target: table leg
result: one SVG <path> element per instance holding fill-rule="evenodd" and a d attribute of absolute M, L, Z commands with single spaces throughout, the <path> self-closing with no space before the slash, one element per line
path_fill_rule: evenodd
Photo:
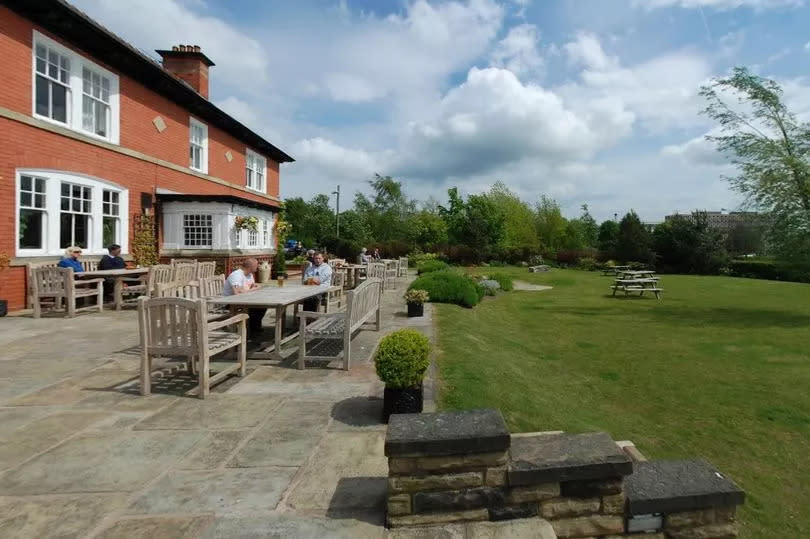
<path fill-rule="evenodd" d="M 122 304 L 123 300 L 122 298 L 123 278 L 119 277 L 116 277 L 114 283 L 114 298 L 115 310 L 119 312 L 122 308 Z"/>
<path fill-rule="evenodd" d="M 272 354 L 275 359 L 283 360 L 280 350 L 283 338 L 284 321 L 286 312 L 286 306 L 276 306 L 276 318 L 274 348 Z"/>

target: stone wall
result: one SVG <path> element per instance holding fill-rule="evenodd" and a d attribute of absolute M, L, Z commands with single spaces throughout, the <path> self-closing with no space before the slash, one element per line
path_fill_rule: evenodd
<path fill-rule="evenodd" d="M 535 518 L 547 520 L 559 538 L 600 537 L 625 537 L 670 539 L 736 537 L 734 521 L 735 507 L 744 501 L 744 493 L 704 461 L 635 462 L 606 433 L 510 435 L 501 415 L 496 409 L 443 413 L 393 415 L 389 423 L 385 447 L 389 463 L 387 522 L 391 528 L 462 522 Z"/>

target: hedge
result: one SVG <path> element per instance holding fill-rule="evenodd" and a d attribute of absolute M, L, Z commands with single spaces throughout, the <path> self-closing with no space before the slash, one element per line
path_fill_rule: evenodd
<path fill-rule="evenodd" d="M 810 283 L 810 265 L 793 264 L 768 260 L 745 259 L 747 260 L 734 260 L 729 263 L 729 275 L 739 277 Z"/>
<path fill-rule="evenodd" d="M 447 303 L 460 305 L 466 307 L 473 307 L 481 300 L 485 293 L 484 288 L 472 280 L 469 276 L 449 270 L 430 272 L 422 275 L 410 284 L 409 289 L 420 289 L 428 291 L 431 303 Z"/>
<path fill-rule="evenodd" d="M 426 273 L 445 270 L 449 268 L 449 266 L 446 262 L 439 260 L 429 260 L 424 262 L 417 266 L 417 271 L 418 275 L 426 274 Z"/>
<path fill-rule="evenodd" d="M 385 336 L 380 342 L 374 358 L 376 370 L 379 377 L 388 388 L 407 388 L 419 386 L 429 365 L 429 352 L 430 344 L 428 338 L 415 329 L 402 329 Z"/>

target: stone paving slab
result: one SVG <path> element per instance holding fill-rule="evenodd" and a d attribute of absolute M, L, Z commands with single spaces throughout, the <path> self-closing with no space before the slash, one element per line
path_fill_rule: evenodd
<path fill-rule="evenodd" d="M 184 470 L 202 470 L 223 467 L 242 441 L 250 435 L 251 430 L 238 430 L 234 431 L 216 431 L 208 433 L 206 437 L 197 444 L 191 454 L 184 458 L 177 468 Z"/>
<path fill-rule="evenodd" d="M 305 462 L 316 446 L 321 437 L 330 417 L 331 403 L 320 401 L 310 401 L 288 400 L 274 412 L 271 418 L 258 430 L 229 463 L 229 467 L 282 466 L 300 466 Z"/>
<path fill-rule="evenodd" d="M 213 523 L 213 517 L 209 515 L 201 515 L 199 516 L 172 516 L 127 518 L 119 520 L 94 537 L 94 539 L 184 539 L 196 538 Z"/>
<path fill-rule="evenodd" d="M 29 424 L 38 419 L 59 410 L 58 408 L 44 407 L 36 407 L 16 408 L 11 407 L 7 408 L 0 408 L 0 439 L 5 438 L 18 429 Z"/>
<path fill-rule="evenodd" d="M 21 495 L 90 492 L 120 492 L 135 491 L 184 455 L 203 437 L 205 433 L 190 431 L 178 432 L 150 431 L 124 431 L 120 432 L 84 434 L 71 439 L 55 448 L 0 476 L 0 495 Z"/>
<path fill-rule="evenodd" d="M 53 414 L 33 422 L 16 430 L 0 441 L 0 470 L 5 470 L 13 467 L 75 434 L 92 424 L 104 418 L 104 413 L 99 411 L 91 412 L 65 412 Z M 2 476 L 0 476 L 0 490 L 2 490 Z"/>
<path fill-rule="evenodd" d="M 0 498 L 0 538 L 51 538 L 80 537 L 91 530 L 109 512 L 115 510 L 123 504 L 125 499 L 124 495 L 103 495 L 42 496 L 21 498 Z"/>
<path fill-rule="evenodd" d="M 127 510 L 127 514 L 143 514 L 192 513 L 211 512 L 218 516 L 231 515 L 252 516 L 272 513 L 297 469 L 292 467 L 270 467 L 268 468 L 230 469 L 211 471 L 184 471 L 170 472 L 141 497 Z"/>
<path fill-rule="evenodd" d="M 384 432 L 329 432 L 324 438 L 307 466 L 303 471 L 286 503 L 292 509 L 296 511 L 318 510 L 325 511 L 329 514 L 340 514 L 354 510 L 383 510 L 387 488 L 387 461 L 383 454 Z"/>
<path fill-rule="evenodd" d="M 138 430 L 149 430 L 170 429 L 174 430 L 193 429 L 243 429 L 257 426 L 268 414 L 282 402 L 280 397 L 268 395 L 256 396 L 250 395 L 212 394 L 205 399 L 184 398 L 179 399 L 163 410 L 144 420 L 135 427 Z"/>
<path fill-rule="evenodd" d="M 353 397 L 339 402 L 334 405 L 331 412 L 332 420 L 329 427 L 330 431 L 378 430 L 385 431 L 387 426 L 382 420 L 383 399 L 378 397 Z"/>
<path fill-rule="evenodd" d="M 206 539 L 263 539 L 267 538 L 280 539 L 311 539 L 315 538 L 356 539 L 383 539 L 385 532 L 381 523 L 372 523 L 351 519 L 330 519 L 294 516 L 296 515 L 279 514 L 266 518 L 227 518 L 219 519 L 201 536 Z"/>

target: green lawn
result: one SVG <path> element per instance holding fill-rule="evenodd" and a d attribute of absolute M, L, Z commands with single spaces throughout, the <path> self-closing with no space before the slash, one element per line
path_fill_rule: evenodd
<path fill-rule="evenodd" d="M 499 269 L 529 282 L 554 286 L 552 290 L 537 292 L 512 292 L 489 298 L 473 309 L 438 305 L 442 408 L 498 407 L 513 431 L 565 430 L 570 432 L 607 431 L 617 440 L 630 439 L 650 458 L 704 457 L 731 476 L 749 495 L 740 516 L 743 537 L 810 537 L 810 285 L 718 277 L 662 276 L 661 284 L 665 290 L 663 300 L 608 297 L 611 278 L 595 273 L 556 269 L 544 274 L 528 274 L 525 269 Z"/>

